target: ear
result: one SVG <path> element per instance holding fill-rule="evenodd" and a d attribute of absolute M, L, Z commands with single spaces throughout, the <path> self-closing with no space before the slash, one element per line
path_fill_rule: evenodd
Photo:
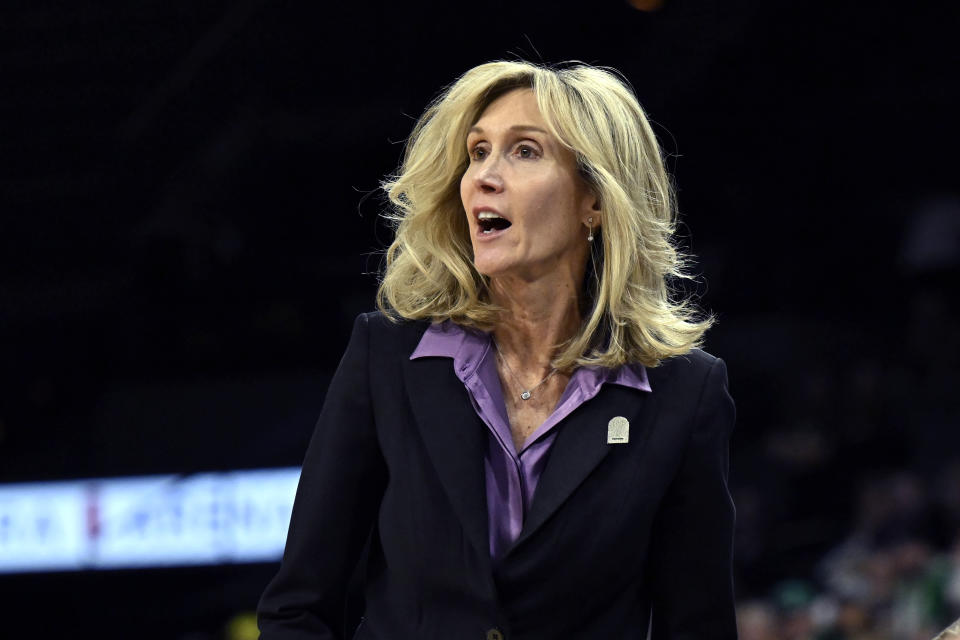
<path fill-rule="evenodd" d="M 584 214 L 582 220 L 583 224 L 588 227 L 592 227 L 597 230 L 601 224 L 601 209 L 599 201 L 595 199 L 590 206 L 590 207 Z"/>
<path fill-rule="evenodd" d="M 588 196 L 585 204 L 589 204 L 589 208 L 584 216 L 584 223 L 588 224 L 586 217 L 593 217 L 593 226 L 599 226 L 600 222 L 601 204 L 599 196 L 591 189 Z"/>
<path fill-rule="evenodd" d="M 579 196 L 579 202 L 581 214 L 581 219 L 584 226 L 598 228 L 601 220 L 600 215 L 602 211 L 600 197 L 595 188 L 585 178 L 580 184 L 581 190 Z M 592 217 L 592 223 L 587 219 Z"/>

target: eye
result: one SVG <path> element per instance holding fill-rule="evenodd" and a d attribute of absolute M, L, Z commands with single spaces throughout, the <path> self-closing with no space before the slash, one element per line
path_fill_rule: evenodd
<path fill-rule="evenodd" d="M 518 156 L 524 159 L 532 159 L 538 157 L 539 154 L 537 149 L 530 145 L 522 144 L 517 147 L 516 152 Z"/>
<path fill-rule="evenodd" d="M 486 155 L 486 150 L 481 147 L 482 146 L 477 145 L 470 149 L 468 153 L 470 159 L 475 161 L 483 159 Z"/>

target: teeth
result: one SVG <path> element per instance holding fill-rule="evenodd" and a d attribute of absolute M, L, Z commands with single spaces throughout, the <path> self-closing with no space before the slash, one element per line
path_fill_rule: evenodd
<path fill-rule="evenodd" d="M 499 215 L 489 211 L 485 211 L 478 214 L 478 219 L 482 220 L 489 219 L 497 219 L 503 217 Z"/>

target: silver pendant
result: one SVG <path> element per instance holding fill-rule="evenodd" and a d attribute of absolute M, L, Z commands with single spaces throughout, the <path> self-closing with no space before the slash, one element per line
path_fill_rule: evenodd
<path fill-rule="evenodd" d="M 531 396 L 531 392 L 529 391 L 525 391 L 521 393 L 520 397 L 524 400 L 528 400 Z"/>

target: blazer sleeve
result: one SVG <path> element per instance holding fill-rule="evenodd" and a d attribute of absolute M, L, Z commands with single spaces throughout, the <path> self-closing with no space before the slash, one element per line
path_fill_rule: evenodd
<path fill-rule="evenodd" d="M 735 510 L 728 488 L 728 441 L 735 422 L 735 406 L 729 394 L 726 367 L 722 360 L 715 359 L 703 383 L 689 441 L 677 475 L 666 493 L 653 525 L 650 554 L 650 578 L 652 601 L 652 640 L 735 640 L 737 635 L 732 575 L 732 563 Z"/>
<path fill-rule="evenodd" d="M 369 333 L 367 316 L 361 315 L 356 319 L 347 349 L 331 382 L 303 463 L 280 569 L 263 593 L 257 609 L 258 622 L 262 640 L 333 639 L 345 636 L 345 610 L 349 581 L 370 532 L 386 482 L 385 466 L 377 440 L 372 411 L 369 378 Z"/>

